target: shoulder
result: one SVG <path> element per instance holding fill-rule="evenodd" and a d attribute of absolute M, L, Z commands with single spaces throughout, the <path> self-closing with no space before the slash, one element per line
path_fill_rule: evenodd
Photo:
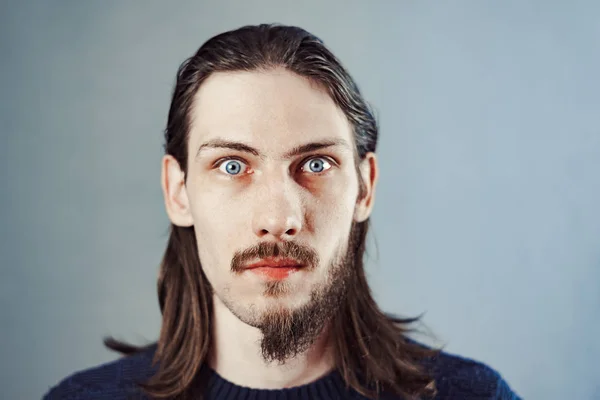
<path fill-rule="evenodd" d="M 152 345 L 140 352 L 133 355 L 123 357 L 115 361 L 77 372 L 67 377 L 54 386 L 44 395 L 43 400 L 59 400 L 109 399 L 114 400 L 121 399 L 140 398 L 141 393 L 137 385 L 150 378 L 154 370 L 152 362 L 156 346 Z"/>
<path fill-rule="evenodd" d="M 436 399 L 442 400 L 451 399 L 511 400 L 517 400 L 521 399 L 512 389 L 500 373 L 490 366 L 473 359 L 442 351 L 426 361 L 426 367 L 435 378 L 438 395 Z"/>
<path fill-rule="evenodd" d="M 433 368 L 437 386 L 442 399 L 449 398 L 463 398 L 505 400 L 518 400 L 519 398 L 511 389 L 500 373 L 488 365 L 472 359 L 444 352 L 441 352 L 433 361 Z"/>

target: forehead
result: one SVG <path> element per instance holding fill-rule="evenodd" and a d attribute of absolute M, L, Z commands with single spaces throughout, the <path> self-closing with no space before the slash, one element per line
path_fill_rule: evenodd
<path fill-rule="evenodd" d="M 345 139 L 351 146 L 353 142 L 351 126 L 343 112 L 334 102 L 324 88 L 309 80 L 285 69 L 280 68 L 266 71 L 222 72 L 214 73 L 201 85 L 194 102 L 191 115 L 190 145 L 193 149 L 198 147 L 201 143 L 215 138 L 247 142 L 259 147 L 266 153 L 282 152 L 296 145 L 324 139 Z"/>

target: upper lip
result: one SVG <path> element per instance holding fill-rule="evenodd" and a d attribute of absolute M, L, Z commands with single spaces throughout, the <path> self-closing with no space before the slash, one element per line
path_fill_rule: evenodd
<path fill-rule="evenodd" d="M 302 267 L 302 264 L 296 260 L 291 258 L 265 258 L 253 263 L 246 266 L 246 269 L 252 269 L 262 267 L 270 267 L 274 268 L 289 267 Z"/>

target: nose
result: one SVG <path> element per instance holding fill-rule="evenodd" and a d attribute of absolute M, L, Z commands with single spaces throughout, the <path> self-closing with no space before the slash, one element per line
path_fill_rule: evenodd
<path fill-rule="evenodd" d="M 302 217 L 299 194 L 280 181 L 278 184 L 272 184 L 268 187 L 263 187 L 262 190 L 263 195 L 258 197 L 258 199 L 253 220 L 253 229 L 257 237 L 263 240 L 269 240 L 282 241 L 289 240 L 297 236 L 302 227 Z"/>

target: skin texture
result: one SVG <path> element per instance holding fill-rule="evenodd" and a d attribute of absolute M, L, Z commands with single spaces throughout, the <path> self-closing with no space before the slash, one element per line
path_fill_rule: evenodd
<path fill-rule="evenodd" d="M 167 213 L 173 225 L 194 226 L 202 268 L 214 291 L 213 339 L 210 365 L 220 375 L 236 384 L 258 388 L 279 388 L 297 386 L 314 380 L 328 372 L 333 366 L 327 324 L 344 293 L 344 285 L 351 284 L 349 255 L 354 251 L 348 242 L 354 223 L 365 221 L 371 213 L 378 171 L 375 154 L 369 153 L 359 166 L 360 176 L 366 186 L 365 196 L 359 199 L 359 178 L 355 165 L 356 158 L 352 128 L 344 114 L 322 88 L 306 79 L 281 68 L 262 71 L 216 73 L 207 78 L 196 95 L 188 146 L 188 171 L 185 175 L 175 159 L 168 155 L 163 158 L 161 178 Z M 283 280 L 274 280 L 244 269 L 245 265 L 276 254 L 293 257 L 304 266 Z M 325 141 L 336 144 L 300 154 L 288 154 L 298 146 Z M 242 143 L 256 150 L 257 155 L 238 149 L 215 147 L 225 141 Z"/>

